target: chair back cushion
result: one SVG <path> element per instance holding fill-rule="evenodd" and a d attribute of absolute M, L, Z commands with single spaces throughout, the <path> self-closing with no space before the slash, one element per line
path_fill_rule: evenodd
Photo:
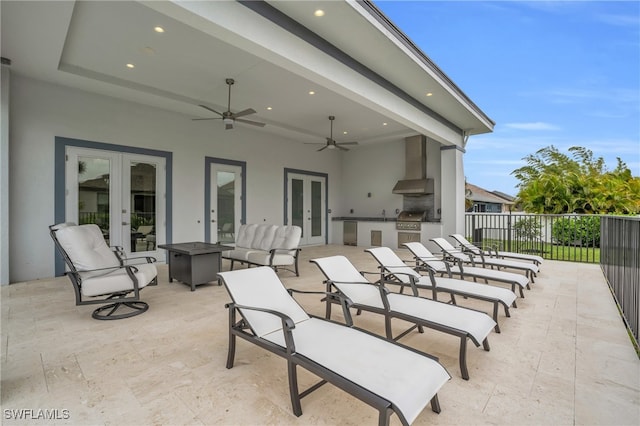
<path fill-rule="evenodd" d="M 418 279 L 422 276 L 410 267 L 405 265 L 403 261 L 388 247 L 376 247 L 367 249 L 366 250 L 374 256 L 378 263 L 391 273 L 398 273 L 396 276 L 399 280 L 405 283 L 409 283 L 410 279 L 409 275 L 411 275 Z"/>
<path fill-rule="evenodd" d="M 345 256 L 339 255 L 314 259 L 310 260 L 319 267 L 328 280 L 333 281 L 336 288 L 353 302 L 357 304 L 363 304 L 372 306 L 383 307 L 382 301 L 379 288 L 368 281 Z"/>
<path fill-rule="evenodd" d="M 255 231 L 258 225 L 256 224 L 244 224 L 239 227 L 236 239 L 236 247 L 243 248 L 251 248 L 251 244 L 255 235 Z"/>
<path fill-rule="evenodd" d="M 116 255 L 107 245 L 100 229 L 96 224 L 87 224 L 83 225 L 72 225 L 60 226 L 55 232 L 56 238 L 61 246 L 67 254 L 73 265 L 83 278 L 87 278 L 107 274 L 115 269 L 104 269 L 107 268 L 118 268 L 120 263 Z M 101 271 L 87 272 L 81 272 L 99 269 Z"/>
<path fill-rule="evenodd" d="M 435 271 L 446 271 L 446 264 L 442 261 L 436 258 L 422 243 L 418 242 L 409 242 L 404 244 L 413 254 Z"/>
<path fill-rule="evenodd" d="M 289 294 L 273 269 L 265 266 L 218 273 L 223 280 L 224 284 L 232 299 L 236 304 L 272 310 L 282 313 L 290 317 L 295 324 L 310 318 L 296 301 Z M 240 309 L 242 314 L 255 334 L 260 337 L 282 328 L 282 322 L 280 318 L 269 313 Z"/>
<path fill-rule="evenodd" d="M 299 245 L 302 231 L 299 226 L 278 226 L 271 248 L 286 249 L 296 249 Z"/>

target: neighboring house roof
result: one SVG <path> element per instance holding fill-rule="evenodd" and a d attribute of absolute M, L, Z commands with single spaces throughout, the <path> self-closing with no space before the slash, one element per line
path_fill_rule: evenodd
<path fill-rule="evenodd" d="M 497 194 L 503 194 L 498 192 L 492 192 L 472 184 L 466 183 L 466 198 L 475 202 L 480 202 L 511 205 L 515 204 L 512 197 L 508 196 L 507 194 L 499 195 Z"/>

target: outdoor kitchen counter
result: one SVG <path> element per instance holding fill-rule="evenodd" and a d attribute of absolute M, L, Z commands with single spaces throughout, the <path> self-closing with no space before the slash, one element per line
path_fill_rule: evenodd
<path fill-rule="evenodd" d="M 396 218 L 386 218 L 386 220 L 380 217 L 336 217 L 332 219 L 331 227 L 332 229 L 331 239 L 334 244 L 342 244 L 344 240 L 344 222 L 357 222 L 357 246 L 368 247 L 373 246 L 372 242 L 377 236 L 381 237 L 381 245 L 393 248 L 398 247 L 398 233 L 402 233 L 407 234 L 407 232 L 396 230 Z M 428 239 L 442 236 L 442 226 L 440 221 L 421 221 L 421 230 L 411 234 L 419 234 L 419 240 L 433 250 L 438 249 Z"/>

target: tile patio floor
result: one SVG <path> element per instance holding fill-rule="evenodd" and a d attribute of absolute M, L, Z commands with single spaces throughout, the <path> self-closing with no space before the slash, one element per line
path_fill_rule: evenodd
<path fill-rule="evenodd" d="M 184 283 L 168 283 L 166 265 L 159 265 L 160 285 L 143 290 L 143 299 L 151 305 L 149 311 L 137 317 L 118 321 L 99 321 L 91 319 L 92 306 L 75 307 L 72 288 L 66 277 L 15 284 L 2 288 L 1 394 L 2 424 L 181 425 L 247 425 L 270 424 L 305 425 L 361 425 L 377 423 L 377 411 L 328 384 L 302 400 L 303 415 L 296 419 L 290 408 L 285 361 L 239 339 L 234 369 L 225 369 L 227 349 L 227 314 L 224 304 L 229 300 L 223 287 L 211 284 L 200 286 L 193 293 Z M 453 377 L 439 393 L 442 411 L 439 415 L 426 408 L 413 424 L 422 425 L 637 425 L 640 421 L 640 362 L 628 338 L 599 266 L 546 260 L 531 290 L 527 291 L 510 318 L 500 315 L 501 334 L 490 334 L 491 352 L 468 346 L 469 382 L 461 379 L 457 364 L 457 338 L 427 330 L 424 334 L 410 333 L 401 342 L 438 356 Z M 305 248 L 301 253 L 301 277 L 283 271 L 279 274 L 288 287 L 322 290 L 322 274 L 307 259 L 343 253 L 361 270 L 376 270 L 374 260 L 360 248 L 336 245 Z M 10 417 L 13 409 L 57 409 L 60 418 L 68 409 L 69 419 L 19 421 Z M 354 318 L 357 326 L 383 334 L 382 317 L 366 313 Z M 324 307 L 316 296 L 306 296 L 298 299 L 309 312 L 321 315 Z M 315 382 L 315 377 L 300 370 L 301 389 Z M 489 304 L 460 299 L 458 303 L 489 311 Z M 396 331 L 406 324 L 395 322 Z M 392 415 L 392 424 L 399 424 L 398 418 Z"/>

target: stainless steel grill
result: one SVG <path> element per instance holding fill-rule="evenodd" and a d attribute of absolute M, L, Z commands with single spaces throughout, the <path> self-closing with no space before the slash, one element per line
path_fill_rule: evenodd
<path fill-rule="evenodd" d="M 396 229 L 397 230 L 421 231 L 421 224 L 424 219 L 426 215 L 426 211 L 403 211 L 397 216 Z"/>

